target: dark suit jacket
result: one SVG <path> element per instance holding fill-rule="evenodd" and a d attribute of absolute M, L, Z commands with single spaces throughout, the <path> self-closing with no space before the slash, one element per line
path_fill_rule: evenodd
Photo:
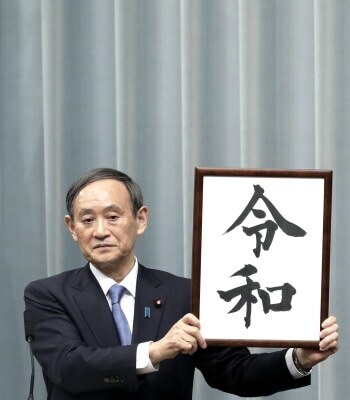
<path fill-rule="evenodd" d="M 148 269 L 140 265 L 137 282 L 132 346 L 121 346 L 108 303 L 103 292 L 88 266 L 34 282 L 28 285 L 25 290 L 26 309 L 31 311 L 35 328 L 34 353 L 43 370 L 49 400 L 100 400 L 130 400 L 188 400 L 192 398 L 192 390 L 194 367 L 199 368 L 210 386 L 243 396 L 261 396 L 287 389 L 303 386 L 310 383 L 310 378 L 294 380 L 290 375 L 285 362 L 285 351 L 255 355 L 251 355 L 246 348 L 211 347 L 206 350 L 200 350 L 194 356 L 180 355 L 174 359 L 162 362 L 159 371 L 144 375 L 136 375 L 136 353 L 137 343 L 158 340 L 166 334 L 175 322 L 190 311 L 191 291 L 191 281 L 162 271 Z M 150 307 L 151 311 L 150 318 L 144 318 L 145 307 Z M 158 308 L 155 303 L 155 299 L 160 299 L 162 303 Z"/>

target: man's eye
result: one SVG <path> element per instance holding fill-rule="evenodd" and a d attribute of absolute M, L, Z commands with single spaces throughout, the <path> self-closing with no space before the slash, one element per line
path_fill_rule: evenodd
<path fill-rule="evenodd" d="M 119 218 L 119 216 L 117 215 L 110 215 L 106 218 L 108 218 L 108 220 L 113 222 L 118 220 Z"/>
<path fill-rule="evenodd" d="M 84 218 L 82 221 L 83 224 L 88 225 L 92 224 L 93 223 L 93 219 L 91 218 Z"/>

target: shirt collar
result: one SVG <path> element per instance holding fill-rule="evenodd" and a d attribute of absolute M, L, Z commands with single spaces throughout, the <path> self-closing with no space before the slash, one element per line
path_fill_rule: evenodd
<path fill-rule="evenodd" d="M 136 285 L 138 270 L 138 261 L 135 256 L 135 262 L 133 267 L 127 275 L 119 284 L 123 285 L 131 295 L 135 298 L 136 292 Z M 99 284 L 106 296 L 111 286 L 113 286 L 116 282 L 111 278 L 106 275 L 96 268 L 93 264 L 89 263 L 89 268 L 90 266 L 91 271 L 97 280 Z"/>

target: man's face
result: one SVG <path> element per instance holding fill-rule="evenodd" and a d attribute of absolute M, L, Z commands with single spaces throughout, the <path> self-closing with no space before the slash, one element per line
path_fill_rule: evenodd
<path fill-rule="evenodd" d="M 121 272 L 130 270 L 134 263 L 136 236 L 143 234 L 147 225 L 147 208 L 142 206 L 135 217 L 132 212 L 130 197 L 125 185 L 117 180 L 109 179 L 104 179 L 89 184 L 80 191 L 75 200 L 73 210 L 74 220 L 68 215 L 64 218 L 74 240 L 79 244 L 82 254 L 95 266 L 105 272 L 117 271 Z"/>

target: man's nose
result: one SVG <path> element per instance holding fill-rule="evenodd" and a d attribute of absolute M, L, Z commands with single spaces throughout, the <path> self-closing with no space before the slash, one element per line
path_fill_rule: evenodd
<path fill-rule="evenodd" d="M 96 222 L 94 234 L 96 237 L 101 238 L 105 237 L 109 235 L 109 230 L 107 225 L 107 221 L 106 221 L 103 219 L 97 219 Z"/>

